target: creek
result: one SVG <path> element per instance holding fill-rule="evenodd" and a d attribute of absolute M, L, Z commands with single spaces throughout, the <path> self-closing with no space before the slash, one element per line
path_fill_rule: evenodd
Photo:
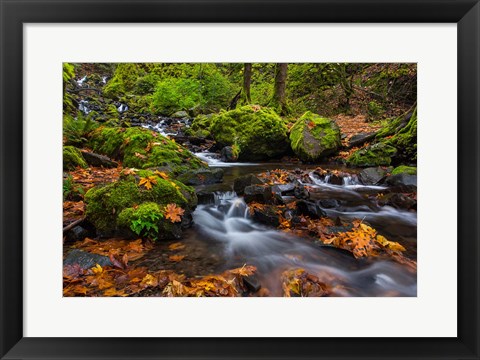
<path fill-rule="evenodd" d="M 221 167 L 224 171 L 222 190 L 215 192 L 214 203 L 199 205 L 193 214 L 194 226 L 185 231 L 182 242 L 187 246 L 182 254 L 186 255 L 185 260 L 169 266 L 175 271 L 190 276 L 199 276 L 217 273 L 247 264 L 257 266 L 257 279 L 261 286 L 268 289 L 269 296 L 282 296 L 281 274 L 287 270 L 301 268 L 316 276 L 322 281 L 333 286 L 333 296 L 417 296 L 416 273 L 406 266 L 393 261 L 380 259 L 356 259 L 348 252 L 323 245 L 318 241 L 300 237 L 254 222 L 250 216 L 247 204 L 233 190 L 234 179 L 240 176 L 259 173 L 280 168 L 286 170 L 300 168 L 307 170 L 308 166 L 296 164 L 280 163 L 223 163 L 215 153 L 196 154 L 212 167 Z M 416 259 L 416 213 L 385 206 L 381 207 L 371 200 L 373 195 L 382 193 L 387 187 L 361 185 L 352 169 L 339 166 L 329 166 L 333 169 L 352 172 L 351 176 L 344 178 L 341 185 L 330 184 L 328 177 L 321 179 L 311 172 L 310 194 L 317 199 L 332 199 L 339 203 L 337 207 L 324 209 L 329 218 L 345 220 L 357 218 L 369 223 L 380 233 L 392 241 L 397 241 L 407 248 L 407 255 Z M 156 247 L 141 263 L 151 268 L 165 268 L 165 262 L 159 261 L 169 243 Z"/>

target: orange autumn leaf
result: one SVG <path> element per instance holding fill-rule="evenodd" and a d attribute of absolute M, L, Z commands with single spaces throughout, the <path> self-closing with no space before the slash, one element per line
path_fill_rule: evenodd
<path fill-rule="evenodd" d="M 157 184 L 157 178 L 154 176 L 147 176 L 149 177 L 141 178 L 139 182 L 140 187 L 142 185 L 144 185 L 147 190 L 148 190 L 152 189 L 153 185 L 151 184 Z"/>
<path fill-rule="evenodd" d="M 181 221 L 181 217 L 184 213 L 184 209 L 180 207 L 179 207 L 174 203 L 170 204 L 168 204 L 165 209 L 165 218 L 170 220 L 172 223 L 179 222 Z"/>
<path fill-rule="evenodd" d="M 136 151 L 134 155 L 139 158 L 143 160 L 144 160 L 148 157 L 144 155 L 137 152 Z"/>
<path fill-rule="evenodd" d="M 185 248 L 185 245 L 180 242 L 176 242 L 176 243 L 171 244 L 168 246 L 169 250 L 180 250 Z"/>
<path fill-rule="evenodd" d="M 169 255 L 169 260 L 173 262 L 178 262 L 182 261 L 185 257 L 185 255 L 171 255 L 170 257 Z"/>

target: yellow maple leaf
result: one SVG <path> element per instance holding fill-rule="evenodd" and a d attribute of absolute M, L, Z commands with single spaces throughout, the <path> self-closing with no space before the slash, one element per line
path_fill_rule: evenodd
<path fill-rule="evenodd" d="M 168 174 L 167 174 L 164 172 L 162 172 L 158 170 L 157 169 L 154 173 L 154 174 L 159 176 L 159 177 L 163 179 L 168 180 L 169 178 Z"/>
<path fill-rule="evenodd" d="M 152 189 L 153 185 L 151 184 L 157 184 L 157 178 L 154 176 L 147 176 L 149 177 L 141 178 L 139 182 L 140 187 L 142 185 L 144 185 L 147 190 L 148 190 Z"/>
<path fill-rule="evenodd" d="M 165 218 L 170 220 L 172 223 L 179 222 L 181 221 L 181 217 L 184 213 L 184 209 L 180 207 L 179 207 L 174 203 L 170 204 L 168 204 L 165 209 Z"/>
<path fill-rule="evenodd" d="M 399 251 L 402 252 L 407 250 L 402 246 L 402 245 L 397 242 L 393 242 L 388 240 L 384 237 L 381 235 L 377 235 L 376 240 L 379 243 L 383 246 L 391 250 L 395 251 Z"/>

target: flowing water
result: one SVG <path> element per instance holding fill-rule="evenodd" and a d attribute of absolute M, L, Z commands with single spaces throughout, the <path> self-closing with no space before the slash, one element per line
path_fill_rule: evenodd
<path fill-rule="evenodd" d="M 186 230 L 182 241 L 185 245 L 185 259 L 179 263 L 167 265 L 176 271 L 191 276 L 199 276 L 221 272 L 247 264 L 256 266 L 258 279 L 262 287 L 267 288 L 271 296 L 282 296 L 281 275 L 285 270 L 301 268 L 316 276 L 322 281 L 333 286 L 333 296 L 416 296 L 417 290 L 416 272 L 405 266 L 390 260 L 368 259 L 354 259 L 350 253 L 325 246 L 310 239 L 306 239 L 282 232 L 254 222 L 249 216 L 248 208 L 243 199 L 233 192 L 233 180 L 239 176 L 258 173 L 277 168 L 288 169 L 298 168 L 299 164 L 271 163 L 256 164 L 246 163 L 223 163 L 214 153 L 201 153 L 196 155 L 213 167 L 221 167 L 224 171 L 224 184 L 231 187 L 231 191 L 216 192 L 214 204 L 199 205 L 193 214 L 194 226 Z M 388 191 L 386 187 L 361 185 L 354 174 L 343 179 L 343 185 L 330 184 L 328 176 L 322 179 L 311 171 L 309 185 L 311 189 L 311 197 L 315 200 L 327 199 L 336 201 L 336 206 L 323 209 L 331 219 L 348 219 L 359 218 L 370 224 L 380 233 L 392 241 L 398 241 L 407 248 L 407 255 L 416 259 L 416 212 L 410 212 L 386 206 L 381 207 L 371 200 L 377 194 Z M 152 251 L 142 263 L 151 267 L 164 268 L 168 262 L 158 261 L 165 256 L 167 244 L 163 244 Z M 348 169 L 339 167 L 344 171 Z"/>

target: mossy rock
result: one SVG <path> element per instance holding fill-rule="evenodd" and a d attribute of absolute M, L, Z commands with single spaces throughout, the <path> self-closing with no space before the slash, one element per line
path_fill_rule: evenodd
<path fill-rule="evenodd" d="M 73 170 L 77 167 L 87 168 L 88 166 L 85 160 L 82 155 L 81 151 L 77 148 L 73 146 L 64 146 L 63 149 L 63 169 L 66 170 Z"/>
<path fill-rule="evenodd" d="M 197 198 L 193 189 L 176 180 L 165 180 L 154 174 L 154 172 L 149 170 L 141 170 L 135 175 L 129 175 L 116 182 L 103 186 L 91 188 L 85 195 L 86 211 L 87 220 L 91 222 L 96 228 L 99 233 L 110 234 L 118 230 L 117 217 L 123 210 L 140 205 L 145 202 L 153 202 L 160 205 L 164 205 L 173 203 L 189 212 L 193 210 L 197 204 Z M 143 185 L 139 185 L 140 178 L 153 177 L 152 188 L 148 189 Z"/>
<path fill-rule="evenodd" d="M 210 128 L 212 123 L 213 115 L 211 114 L 206 115 L 198 115 L 192 122 L 191 126 L 185 130 L 186 135 L 202 138 L 206 138 L 211 136 Z"/>
<path fill-rule="evenodd" d="M 386 144 L 395 147 L 398 151 L 396 158 L 400 161 L 411 162 L 415 162 L 417 159 L 417 110 L 415 109 L 411 117 L 409 118 L 408 123 L 390 138 L 385 141 Z"/>
<path fill-rule="evenodd" d="M 372 145 L 368 146 L 353 153 L 347 160 L 347 164 L 350 165 L 362 167 L 377 166 L 387 166 L 391 164 L 392 158 L 397 152 L 396 148 L 381 142 Z"/>
<path fill-rule="evenodd" d="M 416 175 L 417 173 L 417 168 L 403 165 L 399 166 L 394 169 L 393 170 L 391 174 L 394 175 L 405 173 L 409 175 Z"/>
<path fill-rule="evenodd" d="M 312 113 L 308 111 L 301 117 L 297 121 L 291 129 L 290 136 L 290 140 L 292 149 L 299 158 L 304 161 L 316 161 L 334 153 L 341 145 L 341 135 L 338 126 L 331 120 Z"/>
<path fill-rule="evenodd" d="M 163 206 L 153 202 L 145 202 L 138 206 L 127 208 L 120 213 L 117 219 L 117 227 L 122 231 L 126 232 L 132 231 L 138 236 L 146 237 L 154 241 L 159 240 L 165 240 L 176 239 L 180 237 L 182 232 L 181 222 L 173 222 L 166 219 L 164 214 L 165 210 Z"/>
<path fill-rule="evenodd" d="M 119 160 L 123 161 L 123 166 L 144 169 L 155 167 L 166 167 L 170 173 L 179 174 L 191 170 L 206 168 L 206 165 L 199 159 L 192 154 L 189 150 L 167 138 L 144 128 L 134 127 L 126 129 L 122 128 L 116 128 L 100 127 L 91 134 L 89 144 L 93 150 Z"/>
<path fill-rule="evenodd" d="M 289 147 L 289 142 L 287 134 L 288 129 L 280 117 L 276 114 L 274 110 L 269 108 L 261 108 L 255 105 L 251 105 L 238 108 L 234 110 L 222 112 L 213 116 L 210 130 L 215 140 L 223 146 L 236 145 L 241 149 L 239 156 L 239 161 L 250 161 L 265 160 L 273 158 L 278 158 L 287 152 Z"/>

